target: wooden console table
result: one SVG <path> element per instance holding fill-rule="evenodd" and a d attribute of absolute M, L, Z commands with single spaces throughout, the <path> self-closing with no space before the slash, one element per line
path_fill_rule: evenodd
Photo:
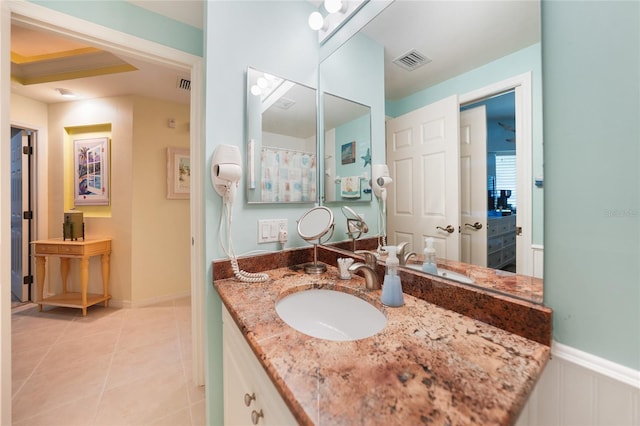
<path fill-rule="evenodd" d="M 104 307 L 108 307 L 108 301 L 111 297 L 108 290 L 109 282 L 111 243 L 111 238 L 76 240 L 64 240 L 60 238 L 32 241 L 36 263 L 36 277 L 38 289 L 38 309 L 42 312 L 42 305 L 48 305 L 81 308 L 84 317 L 88 307 L 104 301 Z M 46 257 L 59 257 L 60 259 L 63 293 L 44 299 L 43 294 L 46 271 Z M 88 294 L 89 268 L 89 258 L 101 255 L 103 294 Z M 71 259 L 79 259 L 81 293 L 67 292 L 67 281 Z"/>

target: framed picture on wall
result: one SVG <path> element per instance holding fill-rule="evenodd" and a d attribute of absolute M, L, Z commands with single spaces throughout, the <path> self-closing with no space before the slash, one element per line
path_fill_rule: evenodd
<path fill-rule="evenodd" d="M 87 205 L 110 205 L 110 162 L 109 139 L 105 138 L 79 139 L 73 141 L 74 159 L 74 203 L 76 206 Z"/>
<path fill-rule="evenodd" d="M 343 165 L 348 164 L 355 163 L 356 151 L 356 143 L 357 142 L 353 141 L 342 145 L 341 150 L 341 161 Z"/>
<path fill-rule="evenodd" d="M 167 150 L 167 199 L 188 199 L 190 195 L 190 154 L 188 148 L 183 148 L 169 147 Z"/>

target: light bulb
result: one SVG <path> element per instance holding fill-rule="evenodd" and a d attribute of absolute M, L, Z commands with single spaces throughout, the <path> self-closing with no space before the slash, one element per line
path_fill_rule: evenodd
<path fill-rule="evenodd" d="M 264 89 L 268 87 L 268 83 L 266 79 L 263 77 L 259 77 L 257 80 L 257 84 L 259 88 Z"/>
<path fill-rule="evenodd" d="M 312 30 L 320 30 L 324 25 L 324 19 L 321 13 L 316 11 L 317 12 L 312 12 L 309 17 L 308 22 L 309 25 Z"/>
<path fill-rule="evenodd" d="M 253 85 L 251 88 L 251 93 L 256 96 L 257 96 L 261 95 L 262 91 L 261 90 L 257 85 Z"/>
<path fill-rule="evenodd" d="M 343 4 L 342 0 L 325 0 L 324 2 L 324 6 L 328 13 L 335 13 L 339 11 L 340 11 L 344 12 L 343 8 Z"/>

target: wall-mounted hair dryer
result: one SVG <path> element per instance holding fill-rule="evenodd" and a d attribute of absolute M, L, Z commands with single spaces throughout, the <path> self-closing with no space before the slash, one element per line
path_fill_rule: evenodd
<path fill-rule="evenodd" d="M 393 181 L 389 174 L 389 170 L 387 165 L 383 164 L 376 164 L 372 166 L 372 179 L 371 186 L 375 195 L 380 199 L 386 202 L 387 192 L 387 188 Z"/>
<path fill-rule="evenodd" d="M 236 278 L 241 281 L 248 282 L 260 282 L 268 279 L 268 275 L 263 273 L 251 273 L 240 269 L 233 249 L 231 235 L 232 213 L 232 209 L 240 179 L 242 176 L 242 162 L 239 147 L 232 145 L 221 144 L 217 146 L 214 152 L 211 165 L 211 179 L 214 189 L 223 199 L 223 210 L 221 214 L 219 230 L 218 234 L 222 248 L 229 257 L 232 269 Z M 225 247 L 223 239 L 223 224 L 227 224 L 227 242 Z"/>
<path fill-rule="evenodd" d="M 241 160 L 240 152 L 238 147 L 233 145 L 227 145 L 223 144 L 216 147 L 211 164 L 211 178 L 213 186 L 217 193 L 226 201 L 233 204 L 236 194 L 238 185 L 242 175 Z"/>
<path fill-rule="evenodd" d="M 386 211 L 387 189 L 393 181 L 389 174 L 389 170 L 387 164 L 374 164 L 372 167 L 372 175 L 371 186 L 378 201 L 378 208 L 379 212 L 378 217 L 379 235 L 379 242 L 378 251 L 382 254 L 383 247 L 387 245 L 386 240 Z"/>

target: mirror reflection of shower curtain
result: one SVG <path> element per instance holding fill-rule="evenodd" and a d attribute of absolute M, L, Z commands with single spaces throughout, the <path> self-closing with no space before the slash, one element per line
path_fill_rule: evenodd
<path fill-rule="evenodd" d="M 315 200 L 317 191 L 316 175 L 317 163 L 315 154 L 278 148 L 263 147 L 261 153 L 261 202 L 309 202 Z"/>

